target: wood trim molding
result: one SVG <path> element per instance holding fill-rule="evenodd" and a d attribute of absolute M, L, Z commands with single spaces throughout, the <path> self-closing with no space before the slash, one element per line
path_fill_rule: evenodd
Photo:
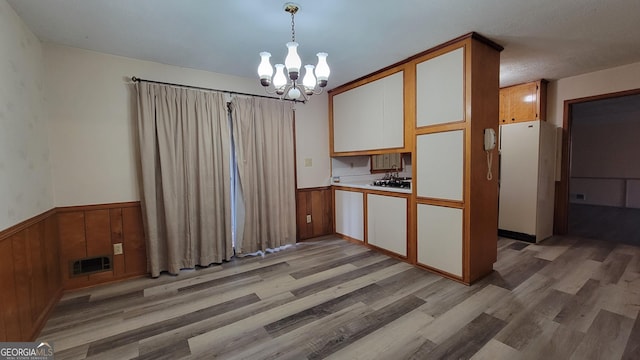
<path fill-rule="evenodd" d="M 42 221 L 56 213 L 56 208 L 53 208 L 40 214 L 23 221 L 4 230 L 0 231 L 0 242 L 4 241 L 17 233 L 26 229 Z"/>
<path fill-rule="evenodd" d="M 141 205 L 141 201 L 130 201 L 128 202 L 107 203 L 103 204 L 93 204 L 89 205 L 71 206 L 59 207 L 55 208 L 56 212 L 67 212 L 84 211 L 99 210 L 119 208 L 124 208 L 137 207 Z"/>

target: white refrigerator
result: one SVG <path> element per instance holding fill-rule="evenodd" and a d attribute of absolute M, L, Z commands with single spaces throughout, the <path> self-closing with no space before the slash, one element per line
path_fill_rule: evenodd
<path fill-rule="evenodd" d="M 556 134 L 555 125 L 540 120 L 501 125 L 499 137 L 500 164 L 499 195 L 499 235 L 531 242 L 539 242 L 553 235 L 556 147 Z"/>

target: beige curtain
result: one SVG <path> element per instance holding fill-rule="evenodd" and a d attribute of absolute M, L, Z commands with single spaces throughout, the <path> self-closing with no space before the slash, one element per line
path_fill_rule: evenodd
<path fill-rule="evenodd" d="M 289 244 L 294 244 L 296 235 L 295 216 L 294 129 L 292 102 L 258 98 L 247 98 L 237 97 L 232 100 L 232 126 L 242 203 L 239 207 L 244 208 L 243 221 L 238 222 L 239 229 L 236 233 L 236 253 L 245 254 L 273 249 Z"/>
<path fill-rule="evenodd" d="M 141 163 L 142 205 L 147 244 L 149 270 L 154 277 L 165 271 L 175 274 L 181 269 L 221 262 L 232 257 L 230 202 L 230 153 L 228 115 L 224 94 L 141 82 L 137 84 L 138 102 L 138 129 Z"/>

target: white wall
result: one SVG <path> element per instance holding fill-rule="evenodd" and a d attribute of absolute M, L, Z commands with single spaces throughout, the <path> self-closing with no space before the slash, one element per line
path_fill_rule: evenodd
<path fill-rule="evenodd" d="M 43 79 L 43 56 L 40 42 L 21 20 L 5 0 L 0 0 L 0 230 L 4 229 L 51 209 L 53 205 L 48 141 Z"/>
<path fill-rule="evenodd" d="M 548 121 L 562 128 L 563 122 L 564 101 L 586 97 L 610 93 L 640 88 L 640 62 L 626 65 L 553 81 L 548 84 L 547 104 L 548 102 L 547 117 Z"/>
<path fill-rule="evenodd" d="M 50 140 L 52 153 L 55 206 L 81 205 L 139 200 L 138 176 L 134 126 L 137 114 L 133 84 L 128 80 L 131 76 L 167 82 L 249 93 L 264 94 L 263 89 L 255 78 L 244 78 L 144 61 L 45 43 L 44 48 L 49 116 L 51 124 Z M 329 183 L 327 97 L 321 96 L 312 99 L 309 104 L 296 104 L 296 128 L 298 163 L 298 187 L 322 186 Z M 313 158 L 313 166 L 308 168 L 303 167 L 302 159 Z"/>
<path fill-rule="evenodd" d="M 304 105 L 296 104 L 296 144 L 297 166 L 297 184 L 298 188 L 307 188 L 325 186 L 330 185 L 331 167 L 329 153 L 328 97 L 326 92 L 320 95 L 313 95 L 308 103 Z M 305 166 L 305 159 L 311 159 L 311 166 Z"/>

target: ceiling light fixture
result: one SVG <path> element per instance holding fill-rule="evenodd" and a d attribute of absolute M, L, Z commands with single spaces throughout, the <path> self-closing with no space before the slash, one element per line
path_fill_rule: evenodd
<path fill-rule="evenodd" d="M 260 78 L 260 83 L 264 86 L 267 93 L 279 95 L 281 99 L 287 97 L 291 99 L 298 99 L 302 96 L 306 102 L 312 94 L 320 94 L 327 83 L 330 72 L 326 59 L 328 54 L 324 52 L 317 53 L 318 62 L 315 68 L 315 77 L 314 75 L 314 65 L 305 65 L 305 74 L 302 80 L 302 84 L 298 83 L 300 69 L 302 62 L 300 57 L 297 52 L 298 43 L 295 40 L 295 24 L 294 17 L 299 9 L 299 5 L 290 2 L 284 4 L 284 10 L 291 14 L 291 29 L 292 37 L 291 41 L 286 44 L 288 51 L 284 64 L 275 64 L 275 75 L 273 75 L 274 71 L 269 60 L 272 55 L 268 52 L 260 52 L 261 61 L 258 67 L 258 74 Z M 270 91 L 269 87 L 273 81 L 274 90 Z M 284 71 L 285 66 L 289 80 L 287 80 Z"/>

